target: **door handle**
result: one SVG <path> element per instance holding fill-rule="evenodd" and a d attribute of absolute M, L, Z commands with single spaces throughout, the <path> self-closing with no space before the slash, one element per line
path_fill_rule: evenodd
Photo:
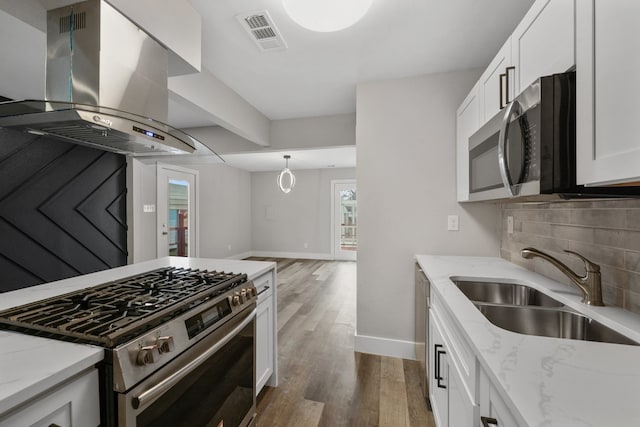
<path fill-rule="evenodd" d="M 168 232 L 167 231 L 163 231 L 162 234 L 163 235 L 168 235 Z"/>
<path fill-rule="evenodd" d="M 446 355 L 446 351 L 443 349 L 443 345 L 439 344 L 435 344 L 434 347 L 435 352 L 434 365 L 435 370 L 434 377 L 435 381 L 436 379 L 436 384 L 438 388 L 447 389 L 446 385 L 441 383 L 444 379 L 441 374 L 440 369 L 441 368 L 440 363 L 440 355 Z"/>
<path fill-rule="evenodd" d="M 505 74 L 506 84 L 505 89 L 506 93 L 505 106 L 510 102 L 509 88 L 510 82 L 509 77 L 510 71 L 516 72 L 515 71 L 515 66 L 510 66 L 505 68 Z"/>
<path fill-rule="evenodd" d="M 486 417 L 482 416 L 481 419 L 481 420 L 483 427 L 499 426 L 498 425 L 498 421 L 494 418 Z"/>
<path fill-rule="evenodd" d="M 499 75 L 499 102 L 500 110 L 502 110 L 506 105 L 506 103 L 503 104 L 503 89 L 504 83 L 506 79 L 506 73 Z"/>
<path fill-rule="evenodd" d="M 499 133 L 498 150 L 498 156 L 500 172 L 502 181 L 509 195 L 512 196 L 516 195 L 519 191 L 514 191 L 514 186 L 511 179 L 507 156 L 507 144 L 510 120 L 513 115 L 519 115 L 522 113 L 520 103 L 515 99 L 511 104 L 509 104 L 507 109 L 503 116 L 502 123 Z"/>

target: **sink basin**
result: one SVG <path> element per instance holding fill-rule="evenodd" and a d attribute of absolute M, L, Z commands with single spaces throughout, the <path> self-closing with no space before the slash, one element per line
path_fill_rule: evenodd
<path fill-rule="evenodd" d="M 553 308 L 531 307 L 485 304 L 475 302 L 475 305 L 490 322 L 499 327 L 517 333 L 532 335 L 582 340 L 631 345 L 639 345 L 638 343 L 594 320 L 588 317 L 567 309 L 559 308 Z"/>
<path fill-rule="evenodd" d="M 523 306 L 563 307 L 563 304 L 541 292 L 528 286 L 510 283 L 483 282 L 473 281 L 454 281 L 457 287 L 472 301 Z"/>

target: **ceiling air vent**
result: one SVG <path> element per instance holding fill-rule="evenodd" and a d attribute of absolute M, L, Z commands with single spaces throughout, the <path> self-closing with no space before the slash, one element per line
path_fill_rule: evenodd
<path fill-rule="evenodd" d="M 266 10 L 253 12 L 235 15 L 245 31 L 249 34 L 251 38 L 257 45 L 260 50 L 264 52 L 268 51 L 283 50 L 288 47 L 270 16 Z"/>

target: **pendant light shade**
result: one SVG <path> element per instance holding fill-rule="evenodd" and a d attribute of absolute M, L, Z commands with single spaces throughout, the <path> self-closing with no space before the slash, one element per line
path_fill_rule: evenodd
<path fill-rule="evenodd" d="M 281 191 L 286 194 L 290 192 L 294 188 L 295 184 L 295 177 L 288 167 L 288 162 L 291 157 L 290 155 L 283 155 L 286 162 L 285 166 L 278 175 L 277 180 L 277 184 Z"/>
<path fill-rule="evenodd" d="M 373 0 L 282 0 L 283 6 L 286 12 L 295 22 L 303 27 L 313 31 L 322 32 L 332 32 L 341 30 L 351 26 L 360 20 L 367 12 L 372 4 Z"/>

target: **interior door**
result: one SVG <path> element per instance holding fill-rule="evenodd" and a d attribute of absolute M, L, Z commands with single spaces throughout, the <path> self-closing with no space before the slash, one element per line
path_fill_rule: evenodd
<path fill-rule="evenodd" d="M 341 181 L 333 181 L 333 222 L 333 255 L 335 260 L 356 260 L 357 250 L 357 211 L 356 184 L 355 180 L 345 180 Z"/>
<path fill-rule="evenodd" d="M 158 209 L 157 210 L 158 220 L 157 257 L 173 256 L 194 257 L 198 256 L 196 221 L 197 209 L 197 171 L 166 165 L 158 165 L 157 172 Z"/>

